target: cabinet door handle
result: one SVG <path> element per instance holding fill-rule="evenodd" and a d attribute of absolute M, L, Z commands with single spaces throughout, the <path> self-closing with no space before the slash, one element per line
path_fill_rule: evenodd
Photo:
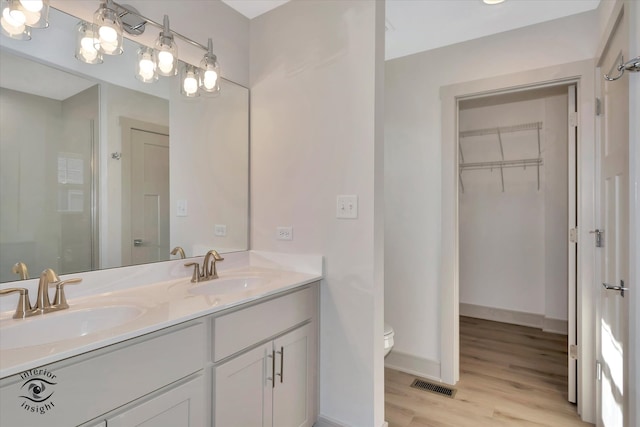
<path fill-rule="evenodd" d="M 281 346 L 281 350 L 278 352 L 276 353 L 280 354 L 280 373 L 278 374 L 280 377 L 280 382 L 283 383 L 284 375 L 284 348 L 285 347 Z"/>
<path fill-rule="evenodd" d="M 274 349 L 271 353 L 271 388 L 275 388 L 276 386 L 276 352 Z"/>
<path fill-rule="evenodd" d="M 272 374 L 271 378 L 267 378 L 267 379 L 272 381 L 272 388 L 275 388 L 275 375 L 276 377 L 275 368 L 275 350 L 272 350 L 272 354 L 267 356 L 268 358 L 269 356 L 272 360 Z"/>

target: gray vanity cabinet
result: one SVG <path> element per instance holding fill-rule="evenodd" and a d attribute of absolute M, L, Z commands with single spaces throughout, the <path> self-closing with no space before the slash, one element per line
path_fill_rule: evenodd
<path fill-rule="evenodd" d="M 238 425 L 246 427 L 312 427 L 314 420 L 314 375 L 309 368 L 315 364 L 315 358 L 313 340 L 313 330 L 311 324 L 306 324 L 278 338 L 231 359 L 215 368 L 215 382 L 214 427 Z"/>
<path fill-rule="evenodd" d="M 116 344 L 37 368 L 40 377 L 51 380 L 48 386 L 33 375 L 40 398 L 53 391 L 50 397 L 35 404 L 26 398 L 25 383 L 31 379 L 30 371 L 0 379 L 0 425 L 13 427 L 56 426 L 111 427 L 201 427 L 213 424 L 217 427 L 244 426 L 311 427 L 317 418 L 317 323 L 318 285 L 308 285 L 285 293 L 260 299 Z M 33 407 L 40 408 L 41 412 L 29 410 Z"/>
<path fill-rule="evenodd" d="M 245 427 L 311 427 L 316 420 L 317 372 L 317 287 L 310 287 L 273 300 L 214 319 L 214 354 L 219 358 L 214 365 L 214 404 L 213 411 L 214 427 L 241 425 Z M 233 329 L 238 337 L 231 346 L 227 336 Z M 246 340 L 246 334 L 251 335 L 251 339 Z M 219 339 L 224 342 L 217 346 Z"/>
<path fill-rule="evenodd" d="M 116 415 L 106 417 L 107 426 L 112 427 L 200 427 L 205 425 L 205 382 L 201 374 L 194 378 L 176 386 L 172 386 L 156 395 L 150 397 Z"/>

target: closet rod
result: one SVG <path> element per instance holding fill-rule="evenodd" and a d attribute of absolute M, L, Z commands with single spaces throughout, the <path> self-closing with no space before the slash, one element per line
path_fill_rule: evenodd
<path fill-rule="evenodd" d="M 524 167 L 529 166 L 543 166 L 543 159 L 539 158 L 535 158 L 533 159 L 512 160 L 498 161 L 481 162 L 471 163 L 462 163 L 459 165 L 460 171 L 465 170 L 495 169 L 502 168 Z"/>
<path fill-rule="evenodd" d="M 538 130 L 542 128 L 542 122 L 531 122 L 533 123 L 528 123 L 511 126 L 488 128 L 463 131 L 459 133 L 460 138 L 466 137 L 487 135 L 491 135 L 501 133 L 517 132 L 521 131 L 534 130 Z"/>

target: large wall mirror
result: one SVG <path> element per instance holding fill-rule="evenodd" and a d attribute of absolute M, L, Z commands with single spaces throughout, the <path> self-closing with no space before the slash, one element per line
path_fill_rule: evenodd
<path fill-rule="evenodd" d="M 247 88 L 226 80 L 221 81 L 221 94 L 213 98 L 186 99 L 179 94 L 177 78 L 162 78 L 154 84 L 145 84 L 134 78 L 137 43 L 126 39 L 124 55 L 105 58 L 104 64 L 90 65 L 77 61 L 74 56 L 76 18 L 54 9 L 50 11 L 50 28 L 33 32 L 31 41 L 16 41 L 0 36 L 0 282 L 18 280 L 13 268 L 17 262 L 25 263 L 32 277 L 49 267 L 62 274 L 174 259 L 181 255 L 170 253 L 179 245 L 189 257 L 202 255 L 210 249 L 226 252 L 246 250 L 248 246 L 249 94 Z"/>

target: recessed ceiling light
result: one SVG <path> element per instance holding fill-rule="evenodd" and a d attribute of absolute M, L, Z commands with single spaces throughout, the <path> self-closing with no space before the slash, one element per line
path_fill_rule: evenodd
<path fill-rule="evenodd" d="M 501 3 L 505 1 L 506 0 L 483 0 L 484 3 L 490 5 L 500 4 Z"/>

